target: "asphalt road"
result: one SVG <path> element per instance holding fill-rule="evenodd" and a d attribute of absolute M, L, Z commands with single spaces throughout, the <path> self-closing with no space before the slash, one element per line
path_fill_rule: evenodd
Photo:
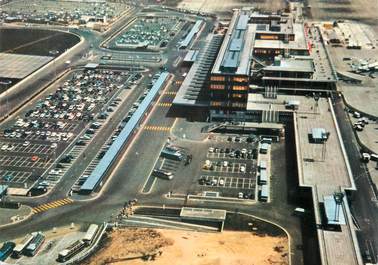
<path fill-rule="evenodd" d="M 289 199 L 287 194 L 290 190 L 289 185 L 293 182 L 288 180 L 289 174 L 280 175 L 274 185 L 275 198 L 271 204 L 257 204 L 252 207 L 243 205 L 224 205 L 214 202 L 202 202 L 174 200 L 167 199 L 160 194 L 146 196 L 139 193 L 159 153 L 156 151 L 161 149 L 170 134 L 168 131 L 149 131 L 141 128 L 140 132 L 124 154 L 119 160 L 118 165 L 112 173 L 111 177 L 101 192 L 101 196 L 93 200 L 76 202 L 62 207 L 54 208 L 40 214 L 35 215 L 20 224 L 1 229 L 0 241 L 8 240 L 36 230 L 45 230 L 50 228 L 68 224 L 72 222 L 82 224 L 107 221 L 122 207 L 125 201 L 134 198 L 138 198 L 140 204 L 160 206 L 164 205 L 180 207 L 184 205 L 222 208 L 232 211 L 241 211 L 271 220 L 285 227 L 292 237 L 292 251 L 293 264 L 303 264 L 303 254 L 301 249 L 303 245 L 300 228 L 300 219 L 291 215 L 292 211 L 296 206 Z M 146 125 L 172 127 L 176 119 L 167 114 L 170 108 L 156 105 L 146 121 Z M 65 194 L 74 179 L 68 178 L 57 189 L 57 193 L 45 198 L 33 201 L 30 205 L 35 205 L 59 198 Z M 179 68 L 172 64 L 178 56 L 183 55 L 182 51 L 174 50 L 167 54 L 168 63 L 167 70 L 177 76 L 181 75 Z M 80 57 L 89 49 L 91 44 L 95 46 L 100 43 L 100 38 L 88 32 L 81 32 L 86 38 L 86 49 L 76 56 Z M 202 32 L 201 37 L 206 37 L 211 24 L 207 24 L 206 29 Z M 161 102 L 168 102 L 173 98 L 162 95 Z M 178 87 L 170 86 L 169 91 L 176 91 Z M 43 83 L 38 82 L 32 85 L 39 88 Z M 78 168 L 83 168 L 90 156 Z M 44 74 L 50 74 L 55 70 L 51 69 Z M 282 163 L 291 159 L 284 157 Z M 64 66 L 61 67 L 58 71 L 63 70 Z"/>
<path fill-rule="evenodd" d="M 370 184 L 369 178 L 366 167 L 360 160 L 360 150 L 348 117 L 344 110 L 345 106 L 339 98 L 335 105 L 335 111 L 344 143 L 351 167 L 357 190 L 358 191 L 352 192 L 350 199 L 351 207 L 351 211 L 361 229 L 357 234 L 358 235 L 361 251 L 363 254 L 367 248 L 378 258 L 378 214 L 376 197 Z"/>

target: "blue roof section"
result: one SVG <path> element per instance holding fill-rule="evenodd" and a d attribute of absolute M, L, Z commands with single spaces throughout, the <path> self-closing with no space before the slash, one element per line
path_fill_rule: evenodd
<path fill-rule="evenodd" d="M 242 39 L 232 39 L 229 50 L 232 51 L 241 51 L 242 47 Z"/>
<path fill-rule="evenodd" d="M 236 28 L 238 30 L 246 30 L 249 19 L 249 15 L 245 14 L 241 15 L 240 15 Z"/>
<path fill-rule="evenodd" d="M 240 62 L 240 57 L 243 47 L 245 39 L 245 35 L 248 23 L 249 17 L 248 15 L 240 15 L 236 26 L 233 30 L 232 35 L 230 40 L 221 65 L 222 71 L 236 71 L 239 66 Z"/>
<path fill-rule="evenodd" d="M 194 25 L 191 30 L 182 42 L 181 41 L 180 47 L 186 48 L 190 43 L 195 35 L 196 34 L 198 33 L 202 25 L 203 21 L 204 20 L 197 20 L 195 24 Z"/>
<path fill-rule="evenodd" d="M 339 209 L 337 211 L 337 205 L 334 196 L 324 196 L 324 205 L 326 217 L 327 219 L 327 223 L 333 225 L 346 225 L 344 213 L 342 205 L 339 205 Z"/>
<path fill-rule="evenodd" d="M 166 80 L 169 74 L 168 72 L 163 72 L 153 86 L 147 95 L 141 103 L 138 108 L 127 123 L 118 136 L 109 148 L 105 154 L 91 174 L 83 184 L 80 189 L 80 191 L 88 191 L 90 192 L 94 190 L 103 178 L 109 167 L 117 156 L 119 152 L 122 148 L 124 144 L 128 139 L 150 105 Z"/>

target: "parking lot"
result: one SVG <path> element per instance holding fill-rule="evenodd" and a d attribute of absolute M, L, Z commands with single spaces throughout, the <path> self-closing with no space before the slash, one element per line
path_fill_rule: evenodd
<path fill-rule="evenodd" d="M 157 16 L 153 17 L 147 16 L 149 17 L 140 17 L 129 27 L 118 36 L 111 45 L 117 48 L 124 48 L 128 49 L 143 48 L 157 49 L 166 47 L 176 34 L 180 31 L 184 24 L 184 20 L 174 16 L 170 17 Z"/>
<path fill-rule="evenodd" d="M 201 160 L 202 166 L 201 176 L 198 176 L 198 184 L 203 191 L 209 190 L 214 191 L 219 191 L 221 196 L 228 197 L 235 197 L 254 200 L 256 191 L 257 153 L 257 136 L 216 134 L 209 137 L 211 144 L 206 153 L 206 156 Z"/>
<path fill-rule="evenodd" d="M 122 3 L 95 3 L 71 1 L 58 1 L 60 2 L 44 0 L 24 0 L 20 1 L 12 1 L 9 3 L 2 6 L 3 13 L 0 14 L 0 20 L 3 19 L 7 22 L 14 22 L 25 21 L 29 23 L 43 23 L 76 24 L 82 23 L 90 17 L 102 19 L 106 16 L 106 19 L 111 21 L 117 18 L 122 12 L 131 8 L 129 5 Z"/>
<path fill-rule="evenodd" d="M 114 112 L 122 100 L 119 96 L 122 92 L 129 88 L 127 84 L 132 75 L 127 71 L 92 70 L 74 71 L 56 85 L 52 93 L 44 95 L 39 99 L 28 109 L 22 110 L 22 114 L 15 119 L 7 122 L 2 127 L 2 133 L 0 137 L 0 183 L 20 188 L 20 183 L 24 183 L 23 188 L 30 188 L 42 175 L 47 174 L 43 181 L 35 186 L 42 188 L 56 184 L 69 168 L 71 160 L 76 158 L 94 136 L 104 120 Z M 75 144 L 68 154 L 68 159 L 65 155 L 54 168 L 49 167 L 75 139 Z"/>

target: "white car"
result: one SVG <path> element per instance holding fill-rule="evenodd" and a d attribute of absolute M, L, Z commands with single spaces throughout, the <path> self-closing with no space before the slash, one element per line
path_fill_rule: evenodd
<path fill-rule="evenodd" d="M 52 169 L 49 173 L 49 174 L 54 175 L 58 175 L 63 171 L 60 169 Z"/>
<path fill-rule="evenodd" d="M 247 153 L 247 149 L 243 148 L 241 151 L 242 154 L 246 154 Z"/>
<path fill-rule="evenodd" d="M 25 147 L 30 145 L 30 141 L 25 141 L 23 144 L 24 148 Z"/>
<path fill-rule="evenodd" d="M 246 167 L 244 166 L 240 166 L 240 171 L 241 173 L 245 173 L 246 171 Z"/>
<path fill-rule="evenodd" d="M 241 199 L 243 199 L 244 195 L 242 192 L 239 192 L 238 194 L 238 198 Z"/>
<path fill-rule="evenodd" d="M 213 153 L 214 152 L 214 148 L 212 147 L 210 147 L 208 151 L 210 152 L 208 153 Z"/>
<path fill-rule="evenodd" d="M 56 147 L 57 149 L 57 143 L 52 143 L 51 146 L 51 148 L 55 149 Z"/>
<path fill-rule="evenodd" d="M 218 180 L 216 179 L 212 179 L 211 181 L 211 185 L 214 186 L 216 186 L 218 182 Z"/>
<path fill-rule="evenodd" d="M 219 179 L 219 184 L 220 186 L 224 186 L 224 184 L 225 184 L 223 179 Z"/>
<path fill-rule="evenodd" d="M 9 145 L 5 144 L 1 147 L 2 152 L 3 151 L 7 150 L 8 146 Z"/>
<path fill-rule="evenodd" d="M 9 151 L 13 151 L 11 150 L 15 149 L 15 146 L 11 145 L 9 145 L 6 150 Z"/>
<path fill-rule="evenodd" d="M 228 167 L 228 161 L 224 161 L 223 164 L 224 167 Z"/>

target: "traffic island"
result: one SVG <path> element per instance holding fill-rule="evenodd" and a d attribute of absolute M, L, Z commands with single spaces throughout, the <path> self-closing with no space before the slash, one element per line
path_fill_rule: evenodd
<path fill-rule="evenodd" d="M 30 217 L 32 214 L 32 208 L 28 206 L 24 205 L 21 206 L 21 207 L 17 209 L 5 208 L 0 208 L 0 228 L 6 226 L 18 223 L 19 222 L 23 221 Z"/>

